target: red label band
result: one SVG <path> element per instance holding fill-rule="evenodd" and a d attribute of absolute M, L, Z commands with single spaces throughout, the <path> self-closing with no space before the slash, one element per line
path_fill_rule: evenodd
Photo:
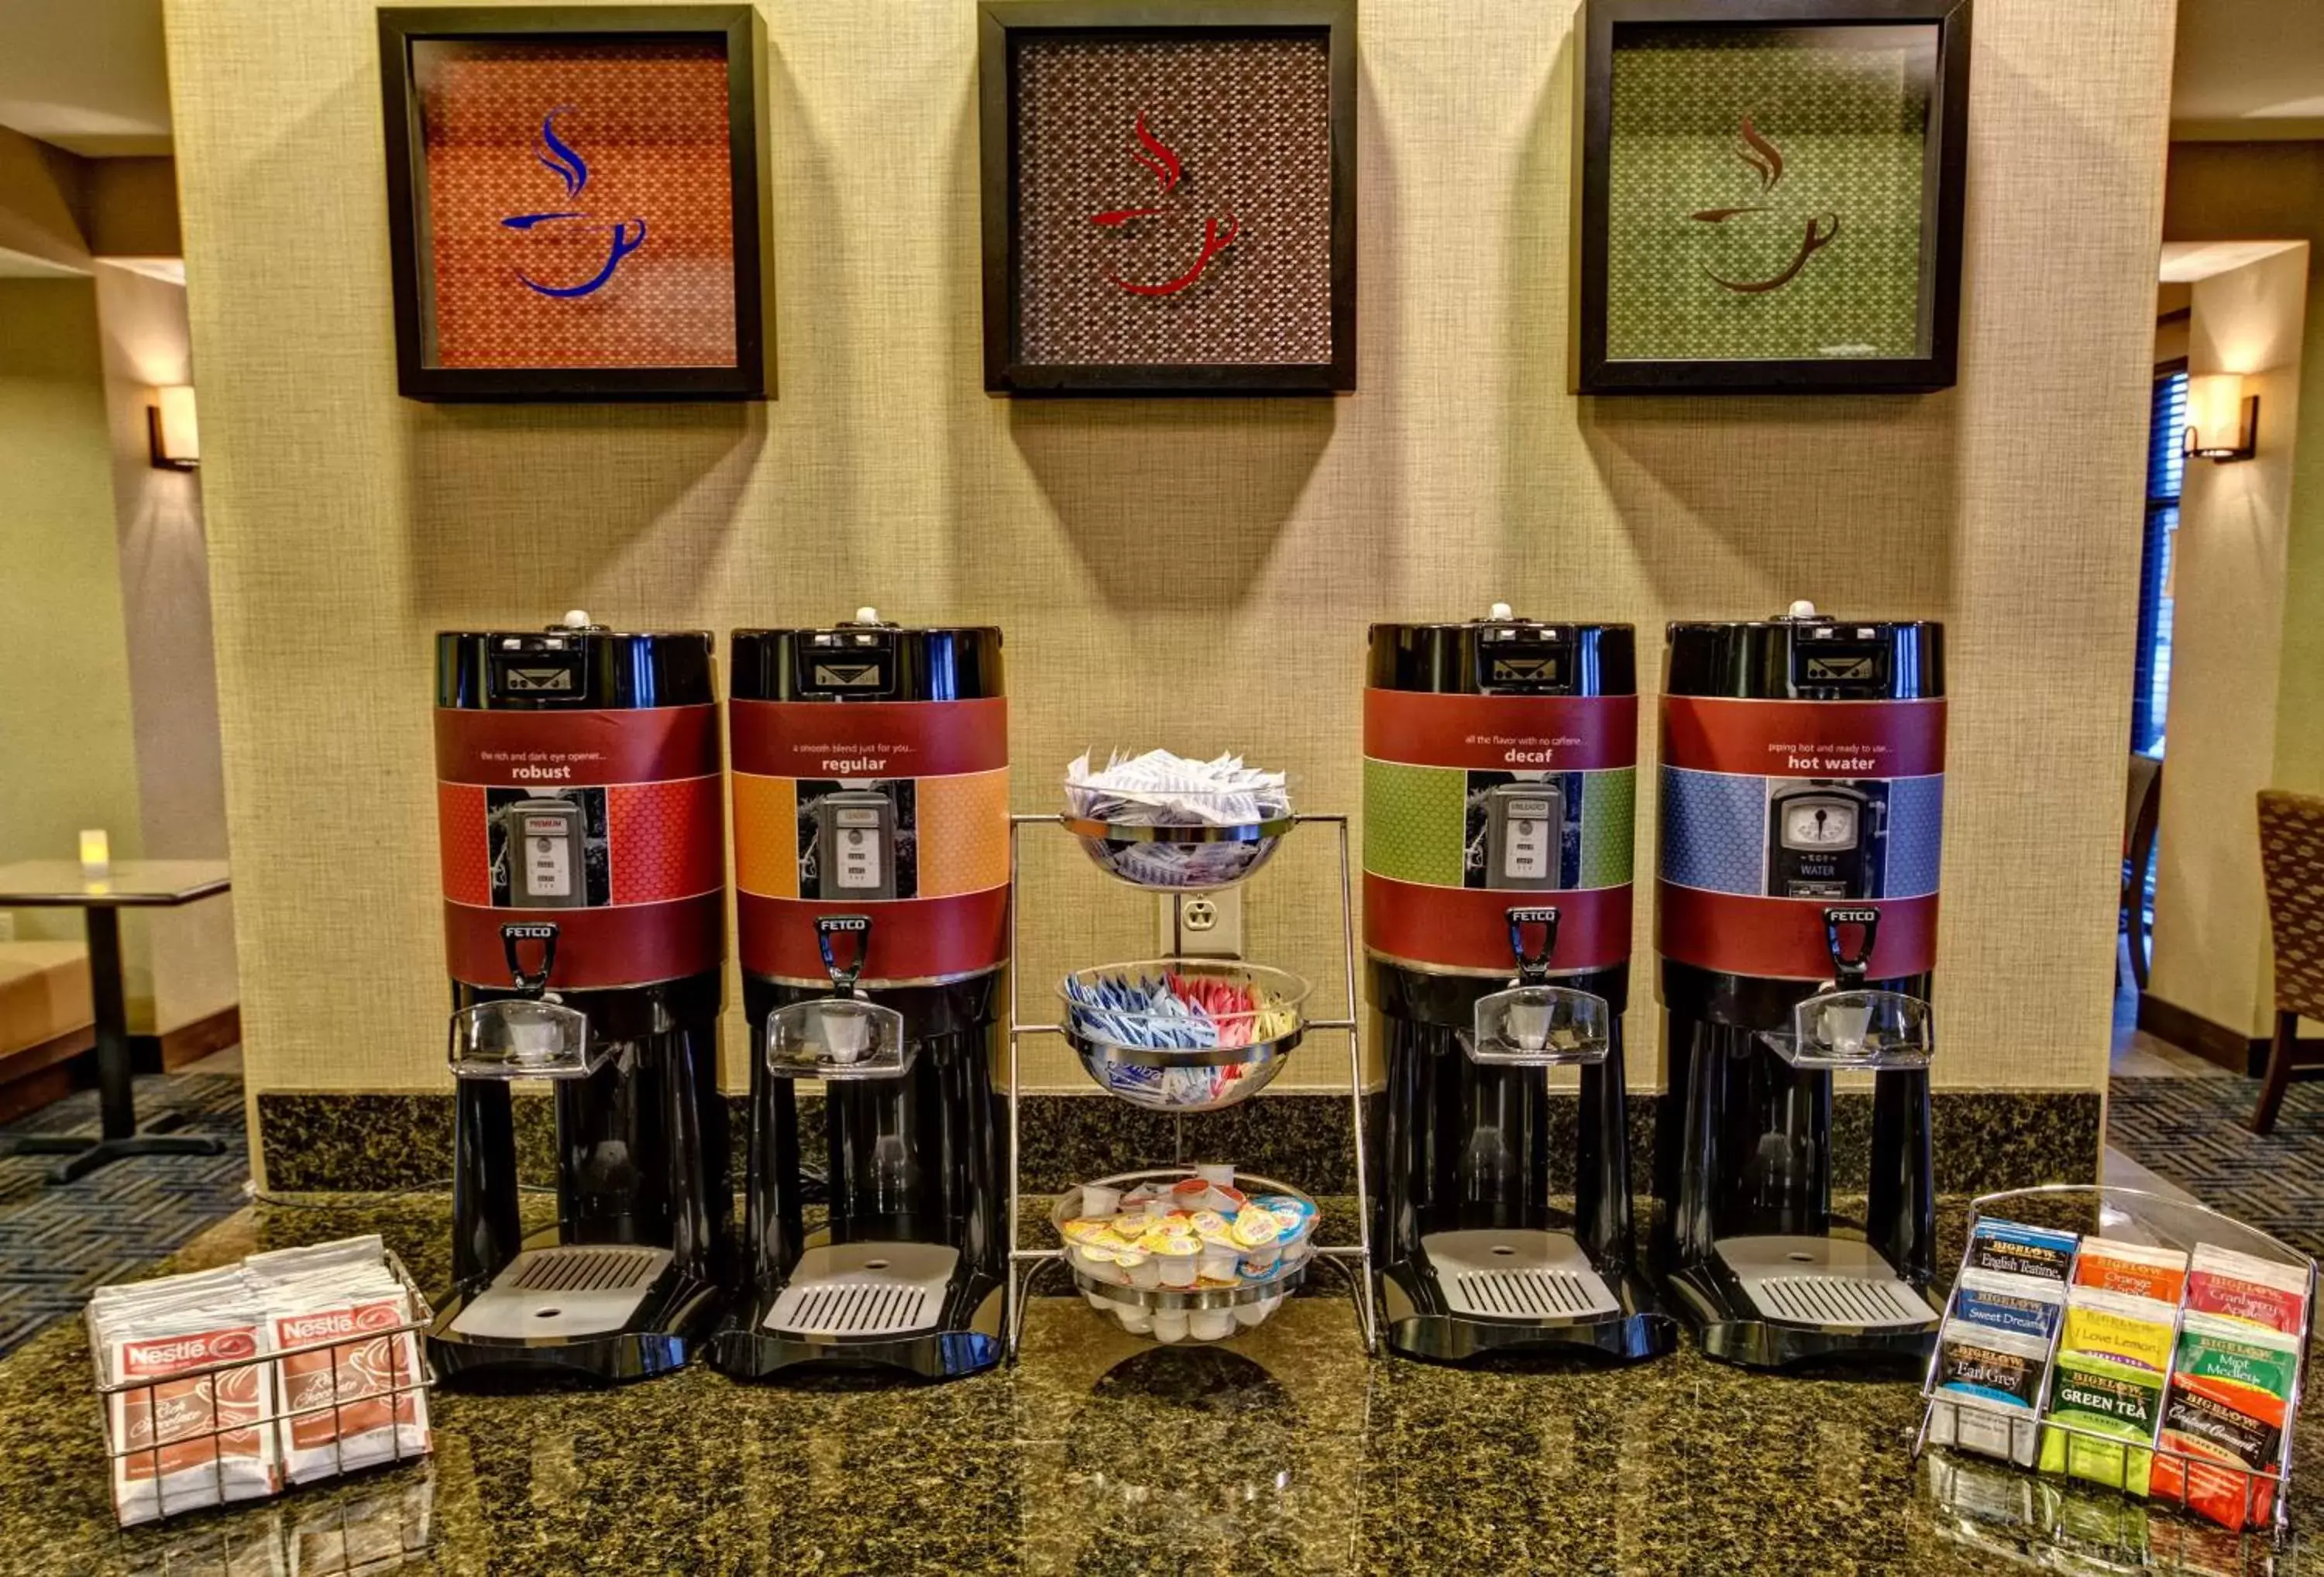
<path fill-rule="evenodd" d="M 1934 969 L 1938 910 L 1937 897 L 1868 900 L 1821 900 L 1740 896 L 1657 882 L 1656 948 L 1663 956 L 1706 970 L 1757 977 L 1820 982 L 1835 978 L 1822 914 L 1827 907 L 1877 908 L 1881 913 L 1867 977 L 1878 981 L 1923 973 Z M 1853 945 L 1853 934 L 1845 934 L 1842 942 Z"/>
<path fill-rule="evenodd" d="M 998 967 L 1008 960 L 1009 889 L 1001 887 L 958 896 L 903 901 L 846 902 L 773 898 L 745 891 L 737 894 L 742 965 L 750 973 L 793 980 L 823 981 L 828 976 L 820 952 L 816 920 L 826 915 L 860 915 L 871 918 L 862 985 L 963 976 Z"/>
<path fill-rule="evenodd" d="M 618 710 L 519 712 L 438 708 L 435 716 L 437 776 L 441 782 L 513 788 L 559 788 L 633 783 L 718 775 L 721 770 L 716 706 L 708 705 Z"/>
<path fill-rule="evenodd" d="M 1902 778 L 1942 772 L 1947 715 L 1943 699 L 1877 702 L 1821 702 L 1665 696 L 1663 699 L 1663 763 L 1682 769 L 1758 777 L 1837 778 Z"/>
<path fill-rule="evenodd" d="M 844 704 L 734 700 L 729 704 L 733 769 L 739 773 L 807 779 L 936 777 L 994 770 L 1008 766 L 1007 701 L 1003 696 L 958 701 Z"/>
<path fill-rule="evenodd" d="M 1369 950 L 1388 958 L 1453 969 L 1514 973 L 1517 966 L 1509 943 L 1508 911 L 1513 908 L 1554 908 L 1560 911 L 1558 940 L 1549 965 L 1553 972 L 1607 968 L 1628 962 L 1631 952 L 1633 889 L 1628 885 L 1600 889 L 1532 892 L 1447 888 L 1407 883 L 1366 872 L 1364 878 L 1365 936 Z"/>
<path fill-rule="evenodd" d="M 595 990 L 653 983 L 720 970 L 724 955 L 723 890 L 673 901 L 609 908 L 553 909 L 475 908 L 447 901 L 443 907 L 449 972 L 454 979 L 480 988 L 504 989 L 513 984 L 501 930 L 505 924 L 555 925 L 558 937 L 549 989 Z M 520 962 L 528 969 L 539 966 L 540 944 L 520 943 Z"/>
<path fill-rule="evenodd" d="M 1637 697 L 1631 695 L 1581 697 L 1444 695 L 1368 687 L 1364 698 L 1364 754 L 1370 759 L 1434 767 L 1517 770 L 1595 770 L 1634 766 L 1637 760 Z"/>

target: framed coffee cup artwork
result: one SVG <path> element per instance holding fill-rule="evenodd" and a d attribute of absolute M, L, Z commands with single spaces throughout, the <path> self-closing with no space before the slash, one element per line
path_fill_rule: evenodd
<path fill-rule="evenodd" d="M 1585 0 L 1578 15 L 1571 379 L 1574 392 L 1922 392 L 1950 386 L 1956 379 L 1971 12 L 1970 0 Z"/>
<path fill-rule="evenodd" d="M 1352 391 L 1356 378 L 1354 0 L 989 0 L 980 7 L 980 84 L 985 387 L 1011 395 L 1328 394 Z"/>
<path fill-rule="evenodd" d="M 400 392 L 415 400 L 517 401 L 769 398 L 771 385 L 764 25 L 752 5 L 389 7 L 378 12 Z"/>

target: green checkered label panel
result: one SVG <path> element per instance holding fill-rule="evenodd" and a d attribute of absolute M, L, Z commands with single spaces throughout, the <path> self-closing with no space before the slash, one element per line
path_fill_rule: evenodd
<path fill-rule="evenodd" d="M 1636 771 L 1632 767 L 1583 774 L 1579 886 L 1587 889 L 1628 884 L 1634 877 L 1634 825 Z"/>
<path fill-rule="evenodd" d="M 1467 776 L 1462 770 L 1427 767 L 1366 759 L 1364 783 L 1363 864 L 1367 872 L 1401 881 L 1451 887 L 1462 885 Z"/>
<path fill-rule="evenodd" d="M 1614 51 L 1608 199 L 1607 352 L 1615 360 L 1897 358 L 1920 354 L 1923 163 L 1937 32 L 1933 25 L 1849 30 L 1847 42 L 1775 29 L 1663 29 Z"/>

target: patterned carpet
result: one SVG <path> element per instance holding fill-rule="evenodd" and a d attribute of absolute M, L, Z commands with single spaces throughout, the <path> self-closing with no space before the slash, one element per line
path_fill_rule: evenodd
<path fill-rule="evenodd" d="M 2324 1256 L 2324 1083 L 2293 1083 L 2273 1131 L 2264 1139 L 2245 1126 L 2257 1093 L 2257 1082 L 2240 1078 L 2116 1077 L 2111 1081 L 2107 1142 L 2208 1204 L 2264 1229 L 2310 1253 Z"/>
<path fill-rule="evenodd" d="M 230 1074 L 176 1074 L 138 1079 L 135 1096 L 142 1119 L 170 1110 L 185 1112 L 189 1128 L 221 1138 L 228 1147 L 223 1156 L 139 1157 L 114 1164 L 72 1184 L 55 1187 L 45 1182 L 54 1157 L 0 1157 L 0 1354 L 5 1353 L 57 1318 L 77 1315 L 93 1287 L 142 1269 L 246 1203 L 244 1188 L 248 1176 L 242 1080 Z M 14 1124 L 0 1126 L 0 1133 L 66 1132 L 97 1126 L 97 1095 L 82 1091 Z"/>

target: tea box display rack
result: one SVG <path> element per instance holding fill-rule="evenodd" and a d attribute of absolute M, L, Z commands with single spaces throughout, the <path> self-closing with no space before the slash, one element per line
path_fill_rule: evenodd
<path fill-rule="evenodd" d="M 2293 1439 L 2314 1327 L 2319 1274 L 2316 1260 L 2270 1234 L 2194 1201 L 2109 1185 L 2054 1185 L 1985 1194 L 1970 1204 L 1969 1252 L 1946 1302 L 1944 1332 L 1923 1383 L 1923 1413 L 1914 1454 L 1930 1453 L 1931 1487 L 1949 1536 L 1974 1543 L 2015 1542 L 2108 1566 L 2107 1547 L 2153 1551 L 2144 1510 L 2157 1504 L 2188 1518 L 2168 1531 L 2199 1542 L 2282 1541 L 2288 1530 Z M 2241 1436 L 2257 1461 L 2187 1450 L 2185 1424 L 2206 1422 L 2200 1396 L 2178 1388 L 2186 1320 L 2199 1299 L 2196 1271 L 2184 1272 L 2171 1307 L 2168 1355 L 2144 1439 L 2054 1416 L 2066 1319 L 2052 1320 L 2031 1408 L 1997 1406 L 1945 1382 L 1964 1298 L 1982 1296 L 1964 1281 L 1977 1269 L 1982 1243 L 2021 1237 L 2028 1254 L 2048 1251 L 2071 1234 L 2061 1279 L 2069 1286 L 2090 1287 L 2082 1262 L 2092 1252 L 2160 1250 L 2158 1263 L 2206 1248 L 2255 1262 L 2287 1300 L 2297 1288 L 2298 1315 L 2275 1327 L 2249 1323 L 2290 1359 L 2292 1379 L 2272 1442 L 2264 1429 Z M 2212 1411 L 2219 1434 L 2202 1436 L 2227 1440 L 2227 1412 Z M 2106 1517 L 2092 1511 L 2092 1492 L 2118 1515 Z M 2123 1535 L 2122 1513 L 2135 1515 L 2136 1537 Z M 2010 1347 L 1996 1342 L 2005 1366 Z M 1950 1361 L 1974 1364 L 1973 1353 Z"/>

